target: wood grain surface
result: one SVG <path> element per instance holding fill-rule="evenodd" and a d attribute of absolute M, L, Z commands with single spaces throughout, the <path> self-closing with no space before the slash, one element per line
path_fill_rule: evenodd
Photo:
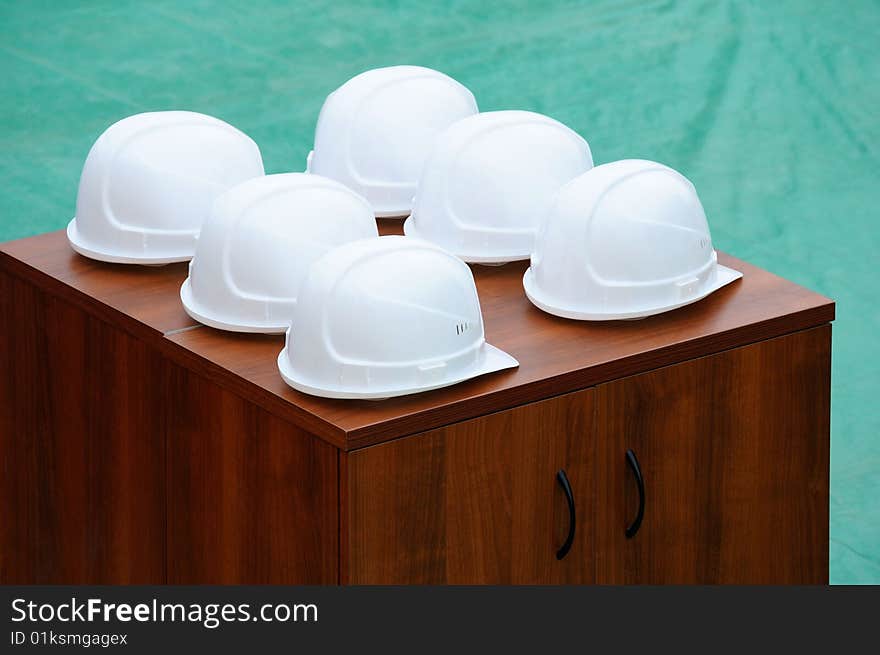
<path fill-rule="evenodd" d="M 165 359 L 149 340 L 133 336 L 15 276 L 0 271 L 0 471 L 0 584 L 332 583 L 338 583 L 337 449 Z"/>
<path fill-rule="evenodd" d="M 0 500 L 0 584 L 164 584 L 165 577 L 165 436 L 161 415 L 165 362 L 149 345 L 18 278 L 0 271 Z"/>
<path fill-rule="evenodd" d="M 602 385 L 597 389 L 597 488 L 596 549 L 598 582 L 654 584 L 677 583 L 828 584 L 830 364 L 831 327 L 824 326 Z M 637 488 L 624 459 L 627 447 L 636 452 L 646 483 L 645 519 L 636 536 L 629 540 L 623 534 L 638 510 Z"/>
<path fill-rule="evenodd" d="M 337 449 L 180 367 L 174 366 L 168 387 L 168 401 L 165 406 L 168 429 L 168 583 L 173 584 L 338 584 L 338 516 Z"/>
<path fill-rule="evenodd" d="M 343 550 L 342 581 L 351 584 L 518 584 L 587 583 L 593 581 L 593 451 L 595 447 L 593 390 L 586 390 L 342 455 L 346 458 L 343 537 L 348 542 Z M 573 546 L 564 560 L 557 560 L 556 553 L 568 534 L 569 518 L 566 499 L 556 479 L 557 470 L 564 468 L 572 485 L 578 515 Z"/>

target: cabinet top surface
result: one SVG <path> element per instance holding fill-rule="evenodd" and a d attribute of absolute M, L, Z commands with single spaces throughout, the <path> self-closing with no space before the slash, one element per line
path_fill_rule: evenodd
<path fill-rule="evenodd" d="M 678 362 L 826 323 L 834 319 L 834 301 L 721 252 L 718 261 L 743 272 L 744 277 L 693 305 L 642 320 L 589 323 L 558 318 L 538 310 L 526 299 L 521 282 L 527 261 L 496 267 L 472 266 L 483 311 L 486 340 L 518 358 L 520 367 L 431 392 L 380 401 L 331 400 L 307 396 L 286 386 L 277 370 L 276 358 L 283 345 L 283 336 L 226 333 L 197 324 L 183 312 L 178 289 L 188 273 L 186 264 L 152 267 L 106 264 L 85 259 L 70 250 L 63 230 L 0 245 L 0 265 L 12 272 L 92 310 L 106 320 L 121 323 L 131 331 L 155 338 L 159 347 L 181 365 L 191 368 L 344 449 L 356 448 L 478 416 Z M 400 221 L 380 220 L 380 233 L 400 233 Z"/>

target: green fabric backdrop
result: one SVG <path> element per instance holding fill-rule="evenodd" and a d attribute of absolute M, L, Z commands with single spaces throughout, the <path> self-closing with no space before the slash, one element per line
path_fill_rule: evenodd
<path fill-rule="evenodd" d="M 3 2 L 0 7 L 0 241 L 62 228 L 73 214 L 79 172 L 92 141 L 113 121 L 143 110 L 190 109 L 215 115 L 241 128 L 260 143 L 268 173 L 303 169 L 322 98 L 349 77 L 367 68 L 400 63 L 422 64 L 444 71 L 471 88 L 483 110 L 520 108 L 543 112 L 570 125 L 589 140 L 597 163 L 628 157 L 650 158 L 674 166 L 693 180 L 705 206 L 717 247 L 837 299 L 839 316 L 834 325 L 831 533 L 831 581 L 880 583 L 880 383 L 880 312 L 877 202 L 880 124 L 880 5 L 876 2 L 694 2 L 605 0 L 600 2 L 377 2 L 358 4 L 337 1 L 218 3 L 156 0 L 149 2 Z"/>

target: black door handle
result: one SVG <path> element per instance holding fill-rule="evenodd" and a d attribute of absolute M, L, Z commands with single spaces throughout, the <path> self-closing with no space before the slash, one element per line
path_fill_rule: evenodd
<path fill-rule="evenodd" d="M 570 550 L 574 540 L 576 524 L 576 512 L 574 498 L 571 486 L 564 469 L 561 469 L 557 472 L 556 477 L 566 496 L 569 513 L 569 531 L 566 540 L 556 553 L 557 560 L 561 560 L 567 555 Z"/>
<path fill-rule="evenodd" d="M 627 448 L 626 453 L 626 460 L 635 478 L 638 487 L 639 499 L 638 511 L 635 519 L 631 525 L 626 528 L 625 534 L 628 539 L 634 537 L 639 530 L 643 520 L 645 507 L 645 489 L 643 477 L 638 460 L 633 450 Z"/>

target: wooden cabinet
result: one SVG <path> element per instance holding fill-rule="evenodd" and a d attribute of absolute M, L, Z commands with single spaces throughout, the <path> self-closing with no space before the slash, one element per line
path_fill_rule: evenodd
<path fill-rule="evenodd" d="M 226 333 L 196 324 L 183 311 L 177 294 L 187 266 L 141 267 L 98 263 L 72 253 L 61 231 L 0 246 L 0 583 L 716 583 L 737 582 L 820 583 L 827 581 L 831 301 L 725 254 L 719 260 L 744 272 L 744 278 L 694 305 L 636 322 L 586 323 L 551 317 L 529 304 L 522 291 L 523 264 L 474 268 L 488 340 L 516 357 L 521 366 L 444 389 L 380 402 L 331 400 L 302 395 L 283 384 L 275 364 L 284 337 Z M 642 498 L 643 522 L 631 538 L 626 536 Z M 636 462 L 644 480 L 643 496 L 635 483 Z M 571 532 L 571 547 L 561 560 L 557 554 Z M 385 223 L 382 232 L 399 230 L 399 224 Z"/>

